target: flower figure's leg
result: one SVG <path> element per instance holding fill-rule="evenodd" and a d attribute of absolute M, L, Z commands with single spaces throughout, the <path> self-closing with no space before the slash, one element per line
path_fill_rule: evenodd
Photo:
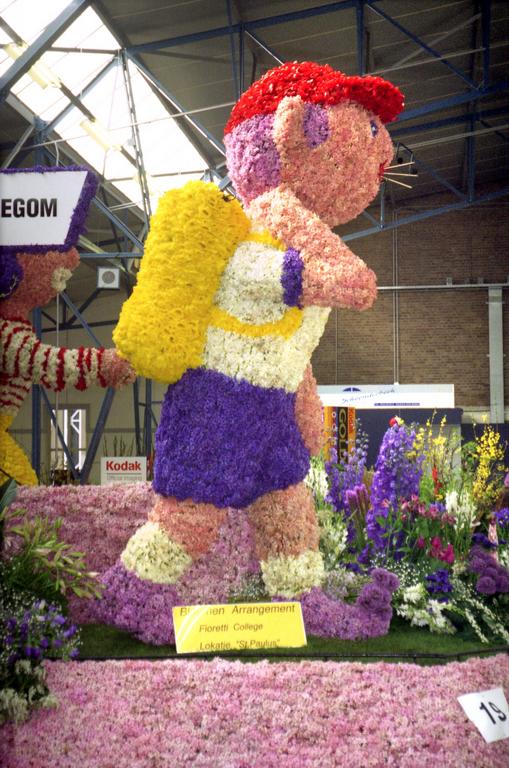
<path fill-rule="evenodd" d="M 129 540 L 120 557 L 125 568 L 135 574 L 138 578 L 160 584 L 175 584 L 194 561 L 209 550 L 215 541 L 218 531 L 226 516 L 227 510 L 217 508 L 211 504 L 194 503 L 190 500 L 179 501 L 173 497 L 166 497 L 159 495 L 148 517 L 148 522 L 139 529 Z"/>
<path fill-rule="evenodd" d="M 196 503 L 189 499 L 181 501 L 173 497 L 167 497 L 157 494 L 155 504 L 148 517 L 149 521 L 157 523 L 172 541 L 180 545 L 190 557 L 194 560 L 207 552 L 216 540 L 219 529 L 227 516 L 227 508 L 217 508 L 214 504 Z"/>
<path fill-rule="evenodd" d="M 314 504 L 310 491 L 304 484 L 300 484 L 266 494 L 255 501 L 247 510 L 254 535 L 256 555 L 260 562 L 265 583 L 269 594 L 274 595 L 294 596 L 320 584 L 324 573 L 322 557 L 318 549 L 319 534 Z"/>

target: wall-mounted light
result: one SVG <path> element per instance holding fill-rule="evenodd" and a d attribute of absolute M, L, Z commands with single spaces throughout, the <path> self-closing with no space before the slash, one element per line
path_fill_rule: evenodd
<path fill-rule="evenodd" d="M 34 82 L 38 84 L 42 88 L 55 87 L 60 88 L 61 82 L 57 75 L 53 73 L 49 67 L 40 60 L 27 71 Z M 20 44 L 10 43 L 5 45 L 4 49 L 11 59 L 16 60 L 28 49 L 28 44 L 24 42 Z"/>

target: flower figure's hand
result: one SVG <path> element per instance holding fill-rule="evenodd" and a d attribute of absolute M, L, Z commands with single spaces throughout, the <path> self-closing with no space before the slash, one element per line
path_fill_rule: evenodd
<path fill-rule="evenodd" d="M 136 378 L 136 373 L 129 362 L 123 358 L 119 357 L 115 349 L 108 349 L 104 351 L 102 363 L 102 375 L 108 387 L 113 387 L 116 389 L 120 389 L 129 384 L 134 382 Z"/>

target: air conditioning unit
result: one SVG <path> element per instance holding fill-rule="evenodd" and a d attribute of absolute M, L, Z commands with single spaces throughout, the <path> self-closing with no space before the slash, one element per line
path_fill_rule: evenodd
<path fill-rule="evenodd" d="M 97 288 L 108 289 L 118 289 L 120 285 L 120 269 L 117 267 L 98 267 L 97 274 Z"/>

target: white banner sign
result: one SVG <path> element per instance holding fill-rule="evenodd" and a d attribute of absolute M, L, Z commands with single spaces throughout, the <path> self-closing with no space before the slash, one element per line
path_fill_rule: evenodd
<path fill-rule="evenodd" d="M 450 384 L 426 385 L 411 385 L 390 384 L 386 385 L 328 385 L 318 386 L 318 392 L 324 406 L 349 407 L 354 407 L 358 409 L 395 408 L 454 408 L 454 385 Z"/>
<path fill-rule="evenodd" d="M 37 246 L 38 252 L 44 247 L 70 247 L 76 243 L 78 233 L 74 234 L 71 229 L 72 225 L 80 230 L 95 188 L 82 198 L 83 187 L 92 174 L 86 170 L 49 170 L 44 172 L 22 171 L 0 173 L 0 248 L 4 250 L 9 248 L 31 252 L 31 246 Z"/>
<path fill-rule="evenodd" d="M 509 707 L 503 689 L 501 687 L 468 694 L 458 697 L 459 702 L 468 717 L 475 725 L 487 743 L 509 738 Z"/>
<path fill-rule="evenodd" d="M 107 485 L 115 483 L 129 483 L 142 481 L 146 481 L 147 475 L 147 461 L 146 457 L 101 457 L 101 485 Z"/>

